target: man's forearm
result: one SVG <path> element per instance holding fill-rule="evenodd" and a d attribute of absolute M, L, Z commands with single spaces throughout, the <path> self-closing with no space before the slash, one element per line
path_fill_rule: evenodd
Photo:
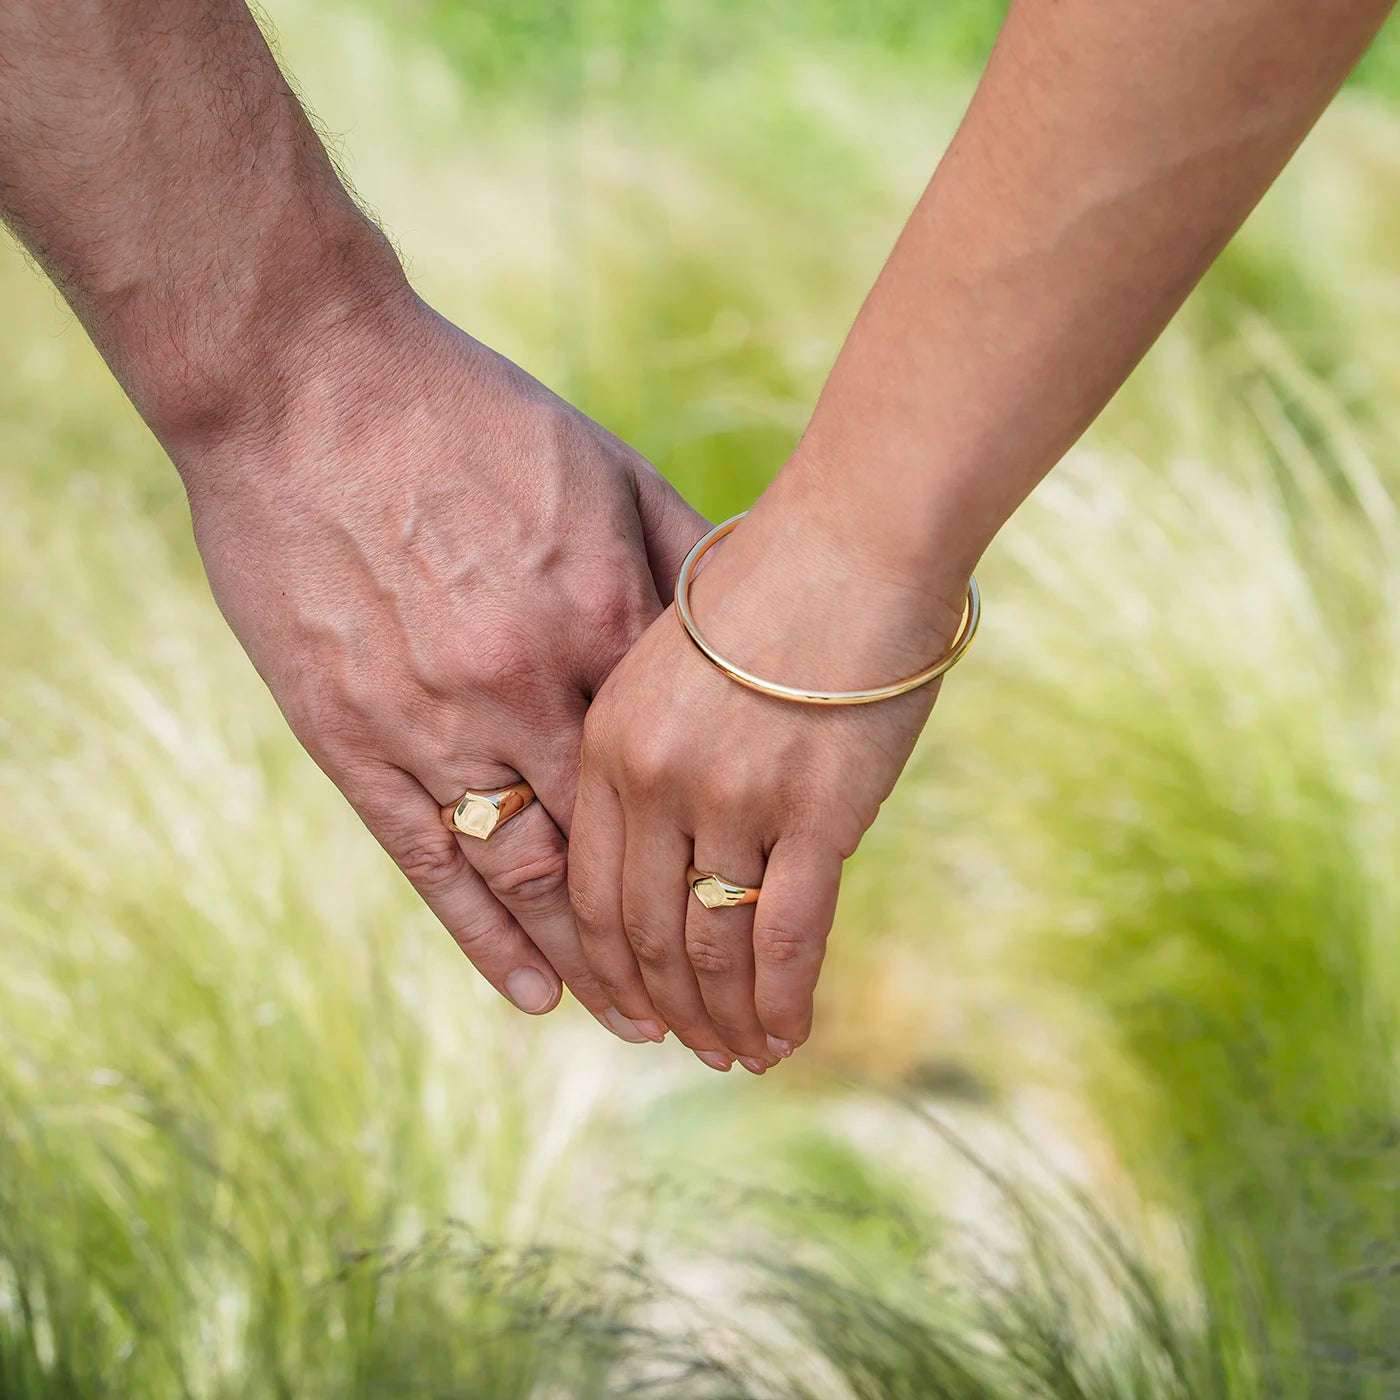
<path fill-rule="evenodd" d="M 1092 421 L 1280 170 L 1361 53 L 1390 8 L 1389 0 L 1189 0 L 1169 5 L 1104 5 L 1101 0 L 1017 0 L 967 117 L 864 307 L 828 382 L 807 436 L 782 481 L 808 499 L 838 501 L 842 532 L 874 540 L 885 561 L 902 560 L 916 576 L 935 558 L 962 579 L 1015 506 Z"/>
<path fill-rule="evenodd" d="M 142 411 L 159 430 L 177 435 L 189 424 L 236 418 L 250 399 L 275 388 L 282 346 L 402 285 L 393 251 L 350 199 L 242 0 L 8 0 L 0 9 L 0 212 L 57 283 Z"/>

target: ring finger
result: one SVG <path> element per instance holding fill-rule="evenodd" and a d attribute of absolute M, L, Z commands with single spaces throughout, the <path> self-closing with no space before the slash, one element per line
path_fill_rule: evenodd
<path fill-rule="evenodd" d="M 687 955 L 710 1019 L 745 1068 L 760 1074 L 775 1062 L 754 1005 L 755 969 L 753 946 L 754 909 L 752 905 L 708 908 L 689 887 L 684 938 Z M 696 836 L 694 865 L 700 872 L 717 875 L 727 883 L 757 888 L 762 884 L 766 861 L 761 849 L 731 836 L 701 833 Z"/>

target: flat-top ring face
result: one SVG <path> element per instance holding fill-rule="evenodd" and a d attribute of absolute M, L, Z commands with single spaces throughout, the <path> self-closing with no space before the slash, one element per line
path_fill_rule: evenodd
<path fill-rule="evenodd" d="M 716 874 L 701 872 L 692 867 L 688 873 L 691 890 L 704 907 L 711 910 L 755 903 L 761 890 L 755 887 L 748 887 L 724 880 Z"/>
<path fill-rule="evenodd" d="M 444 810 L 445 823 L 453 830 L 476 839 L 487 840 L 502 826 L 536 799 L 528 784 L 522 782 L 494 792 L 466 792 L 455 806 Z"/>
<path fill-rule="evenodd" d="M 453 811 L 451 823 L 455 829 L 463 834 L 484 840 L 488 838 L 501 822 L 500 809 L 494 801 L 481 795 L 469 793 L 464 796 Z"/>

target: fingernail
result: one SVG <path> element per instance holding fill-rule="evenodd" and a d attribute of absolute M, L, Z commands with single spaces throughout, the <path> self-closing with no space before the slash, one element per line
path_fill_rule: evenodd
<path fill-rule="evenodd" d="M 709 1067 L 721 1072 L 727 1072 L 731 1069 L 732 1061 L 729 1057 L 719 1052 L 695 1052 L 698 1058 Z"/>
<path fill-rule="evenodd" d="M 609 1007 L 598 1018 L 616 1035 L 625 1042 L 633 1044 L 648 1043 L 652 1038 L 644 1030 L 642 1025 L 628 1018 L 614 1008 Z"/>
<path fill-rule="evenodd" d="M 512 1002 L 521 1010 L 530 1014 L 540 1014 L 551 1008 L 557 997 L 557 987 L 545 974 L 531 967 L 521 967 L 512 971 L 505 980 L 505 989 Z"/>
<path fill-rule="evenodd" d="M 769 1035 L 767 1041 L 769 1050 L 780 1059 L 787 1059 L 793 1052 L 795 1047 L 792 1042 Z"/>
<path fill-rule="evenodd" d="M 667 1034 L 666 1028 L 660 1022 L 650 1019 L 638 1019 L 632 1023 L 651 1040 L 656 1043 L 664 1042 Z"/>
<path fill-rule="evenodd" d="M 739 1062 L 746 1070 L 755 1075 L 762 1075 L 768 1066 L 761 1061 L 750 1057 L 739 1057 Z"/>

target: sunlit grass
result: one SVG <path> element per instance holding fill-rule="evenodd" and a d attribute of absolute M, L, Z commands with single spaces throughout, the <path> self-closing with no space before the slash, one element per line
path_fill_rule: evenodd
<path fill-rule="evenodd" d="M 1335 113 L 1090 439 L 1017 520 L 987 562 L 988 629 L 949 687 L 911 770 L 851 869 L 812 1046 L 763 1083 L 709 1077 L 678 1051 L 622 1048 L 573 1011 L 527 1023 L 494 1002 L 293 742 L 207 600 L 174 478 L 45 284 L 10 251 L 0 269 L 0 1373 L 3 1396 L 519 1395 L 854 1396 L 1312 1397 L 1394 1393 L 1397 973 L 1400 343 L 1400 125 L 1374 98 L 1354 97 Z M 873 84 L 829 33 L 726 68 L 728 103 L 679 57 L 654 123 L 607 84 L 531 123 L 499 86 L 459 84 L 446 51 L 308 3 L 285 6 L 285 50 L 358 182 L 437 304 L 634 440 L 712 515 L 745 505 L 784 457 L 862 291 L 953 121 L 966 78 L 927 80 L 910 41 Z M 893 1085 L 943 1105 L 976 1161 L 871 1090 Z"/>

